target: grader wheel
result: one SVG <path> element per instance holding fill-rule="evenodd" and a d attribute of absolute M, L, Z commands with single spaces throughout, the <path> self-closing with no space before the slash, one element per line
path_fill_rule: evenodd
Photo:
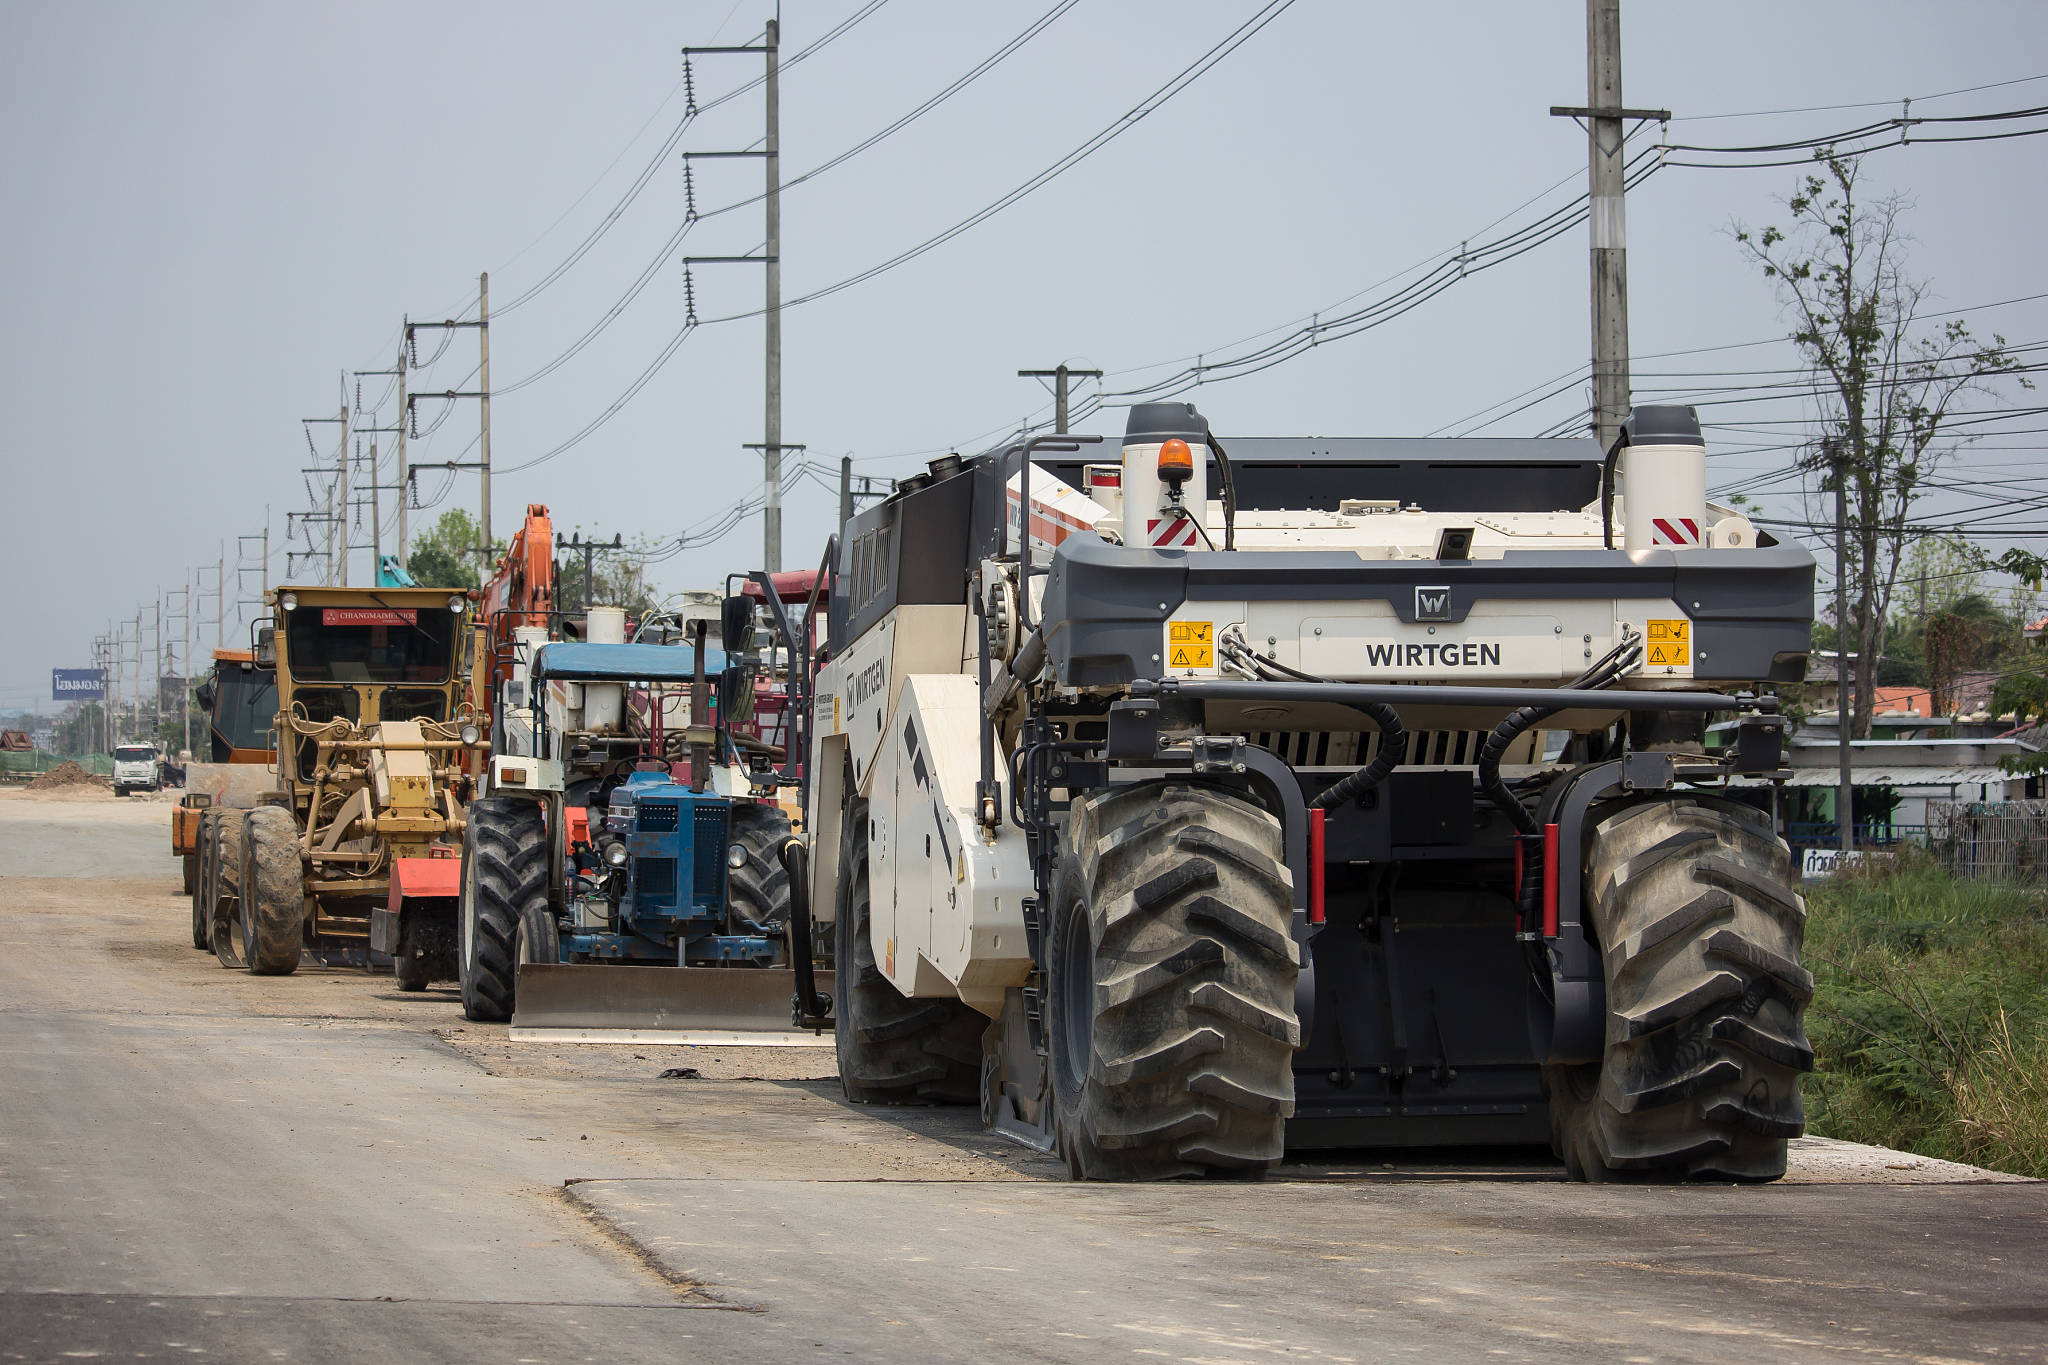
<path fill-rule="evenodd" d="M 243 967 L 240 892 L 243 881 L 247 813 L 238 809 L 216 812 L 210 835 L 208 870 L 202 887 L 210 911 L 209 941 L 222 966 L 237 970 Z"/>
<path fill-rule="evenodd" d="M 244 954 L 254 975 L 289 975 L 299 968 L 304 941 L 305 900 L 296 821 L 290 812 L 279 806 L 263 806 L 249 812 L 242 863 L 240 904 Z"/>

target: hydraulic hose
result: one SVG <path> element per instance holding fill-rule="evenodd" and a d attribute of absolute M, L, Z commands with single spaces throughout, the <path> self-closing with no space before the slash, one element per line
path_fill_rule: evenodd
<path fill-rule="evenodd" d="M 790 878 L 790 917 L 789 948 L 796 981 L 796 990 L 793 1002 L 793 1021 L 797 1026 L 820 1030 L 832 1023 L 833 1002 L 831 997 L 816 990 L 807 848 L 801 839 L 792 837 L 784 841 L 779 851 L 780 859 Z"/>
<path fill-rule="evenodd" d="M 1377 787 L 1406 757 L 1408 736 L 1394 707 L 1381 703 L 1368 703 L 1357 707 L 1379 726 L 1380 740 L 1377 752 L 1368 764 L 1343 778 L 1319 794 L 1310 804 L 1314 809 L 1326 809 L 1350 802 Z"/>
<path fill-rule="evenodd" d="M 1500 776 L 1500 766 L 1508 749 L 1530 728 L 1566 709 L 1553 706 L 1530 706 L 1513 711 L 1496 727 L 1483 746 L 1476 766 L 1480 788 L 1523 834 L 1533 835 L 1541 832 L 1537 822 Z M 1640 654 L 1640 639 L 1631 633 L 1585 672 L 1566 686 L 1568 690 L 1605 687 L 1614 681 Z"/>
<path fill-rule="evenodd" d="M 1370 762 L 1327 788 L 1309 803 L 1312 809 L 1326 809 L 1353 801 L 1380 785 L 1406 758 L 1408 736 L 1395 708 L 1385 703 L 1373 702 L 1356 706 L 1379 727 L 1379 748 Z M 1241 643 L 1225 641 L 1225 652 L 1253 672 L 1269 681 L 1278 681 L 1273 675 L 1305 682 L 1326 681 L 1293 668 L 1268 655 L 1257 654 Z"/>

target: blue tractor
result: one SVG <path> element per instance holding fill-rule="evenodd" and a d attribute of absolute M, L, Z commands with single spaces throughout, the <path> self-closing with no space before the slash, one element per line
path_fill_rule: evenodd
<path fill-rule="evenodd" d="M 779 856 L 792 835 L 789 817 L 773 800 L 777 779 L 732 731 L 753 697 L 753 669 L 744 646 L 730 653 L 707 647 L 703 621 L 688 644 L 546 642 L 523 660 L 521 686 L 534 736 L 531 755 L 493 753 L 487 793 L 468 807 L 460 897 L 462 992 L 469 1018 L 589 1036 L 659 1030 L 726 1034 L 788 1029 L 793 988 L 788 959 L 788 878 Z"/>

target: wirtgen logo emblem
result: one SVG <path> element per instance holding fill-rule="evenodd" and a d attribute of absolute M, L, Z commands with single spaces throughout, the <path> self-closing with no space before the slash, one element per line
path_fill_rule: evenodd
<path fill-rule="evenodd" d="M 1415 591 L 1415 618 L 1419 621 L 1447 621 L 1451 620 L 1448 586 L 1416 586 Z"/>

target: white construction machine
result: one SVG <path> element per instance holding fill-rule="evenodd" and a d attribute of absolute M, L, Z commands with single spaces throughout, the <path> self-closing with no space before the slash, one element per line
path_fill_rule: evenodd
<path fill-rule="evenodd" d="M 1705 446 L 1690 408 L 1638 408 L 1612 451 L 1580 440 L 1218 439 L 1190 404 L 1135 406 L 1120 451 L 1062 434 L 969 460 L 948 456 L 852 522 L 834 553 L 827 657 L 817 671 L 801 901 L 837 953 L 833 1006 L 843 1088 L 855 1102 L 978 1101 L 991 1129 L 1060 1154 L 1078 1179 L 1259 1171 L 1294 1149 L 1550 1142 L 1576 1178 L 1775 1179 L 1803 1122 L 1799 1083 L 1813 1056 L 1803 1034 L 1802 901 L 1763 788 L 1733 788 L 1730 778 L 1781 771 L 1783 724 L 1762 685 L 1804 677 L 1815 563 L 1705 496 Z M 1712 715 L 1738 717 L 1726 748 L 1704 743 Z"/>

